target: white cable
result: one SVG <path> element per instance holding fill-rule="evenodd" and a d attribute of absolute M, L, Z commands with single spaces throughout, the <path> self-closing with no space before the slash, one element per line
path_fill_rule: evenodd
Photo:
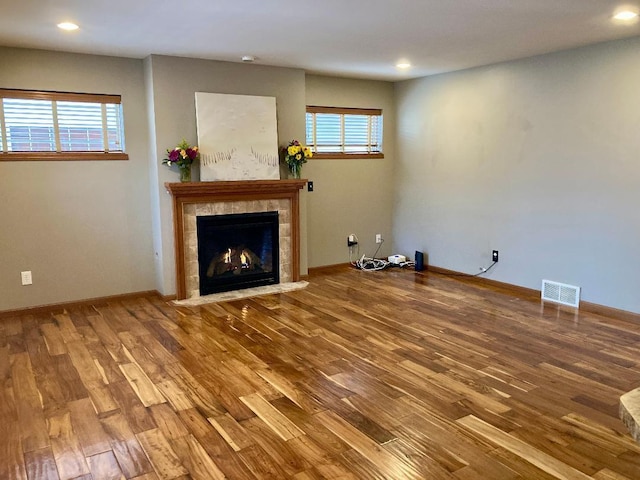
<path fill-rule="evenodd" d="M 369 258 L 363 255 L 361 259 L 357 261 L 355 266 L 361 270 L 366 271 L 378 271 L 382 270 L 386 268 L 390 265 L 390 262 L 381 259 Z"/>
<path fill-rule="evenodd" d="M 406 261 L 398 264 L 398 266 L 402 268 L 409 267 L 413 267 L 415 266 L 415 262 L 413 261 Z"/>
<path fill-rule="evenodd" d="M 366 257 L 364 253 L 359 260 L 353 261 L 352 254 L 353 256 L 353 246 L 357 247 L 357 253 L 359 256 L 359 243 L 348 247 L 349 251 L 349 260 L 351 265 L 363 271 L 371 272 L 383 270 L 391 266 L 397 266 L 402 268 L 415 266 L 415 262 L 411 261 L 406 261 L 399 264 L 394 264 L 386 260 Z M 358 242 L 358 238 L 354 233 L 349 236 L 353 236 L 356 242 Z M 376 254 L 381 246 L 379 244 Z"/>
<path fill-rule="evenodd" d="M 358 262 L 354 262 L 352 258 L 354 247 L 356 247 L 357 255 L 359 255 L 359 245 L 357 242 L 356 244 L 348 247 L 349 251 L 349 260 L 351 265 L 353 266 L 357 266 L 356 263 Z"/>

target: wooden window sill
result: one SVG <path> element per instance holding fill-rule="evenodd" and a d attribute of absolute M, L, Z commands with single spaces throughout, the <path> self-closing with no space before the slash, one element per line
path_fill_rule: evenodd
<path fill-rule="evenodd" d="M 120 152 L 57 152 L 0 152 L 0 161 L 77 161 L 128 160 L 129 158 L 128 154 Z"/>

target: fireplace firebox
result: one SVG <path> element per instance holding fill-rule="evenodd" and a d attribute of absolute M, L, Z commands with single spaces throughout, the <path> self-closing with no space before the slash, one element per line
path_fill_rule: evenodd
<path fill-rule="evenodd" d="M 200 295 L 203 295 L 279 283 L 279 220 L 277 211 L 220 215 L 198 216 L 196 220 L 197 231 L 199 280 Z"/>

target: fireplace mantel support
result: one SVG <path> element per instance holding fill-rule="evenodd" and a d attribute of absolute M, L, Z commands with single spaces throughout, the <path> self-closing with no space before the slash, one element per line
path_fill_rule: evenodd
<path fill-rule="evenodd" d="M 257 201 L 286 199 L 290 201 L 291 229 L 291 275 L 292 281 L 298 281 L 300 277 L 300 244 L 299 191 L 306 185 L 306 180 L 291 179 L 293 180 L 263 180 L 169 183 L 165 183 L 165 187 L 168 193 L 172 195 L 173 203 L 173 215 L 174 241 L 176 268 L 176 294 L 178 299 L 187 299 L 187 286 L 185 266 L 185 223 L 184 218 L 185 206 L 192 204 L 203 204 L 219 202 Z"/>

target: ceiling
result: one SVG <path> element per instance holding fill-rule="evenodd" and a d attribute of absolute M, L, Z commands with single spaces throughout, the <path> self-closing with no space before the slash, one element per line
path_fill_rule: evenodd
<path fill-rule="evenodd" d="M 640 23 L 623 24 L 612 21 L 612 15 L 624 2 L 605 0 L 226 0 L 0 0 L 0 45 L 143 58 L 151 54 L 159 54 L 238 62 L 243 55 L 254 55 L 256 64 L 301 68 L 308 72 L 350 77 L 396 80 L 418 77 L 536 55 L 604 41 L 640 35 Z M 81 27 L 75 32 L 63 32 L 55 26 L 61 21 L 73 21 Z M 412 63 L 411 69 L 399 70 L 394 64 L 403 59 Z M 632 0 L 627 5 L 638 10 L 640 0 Z"/>

